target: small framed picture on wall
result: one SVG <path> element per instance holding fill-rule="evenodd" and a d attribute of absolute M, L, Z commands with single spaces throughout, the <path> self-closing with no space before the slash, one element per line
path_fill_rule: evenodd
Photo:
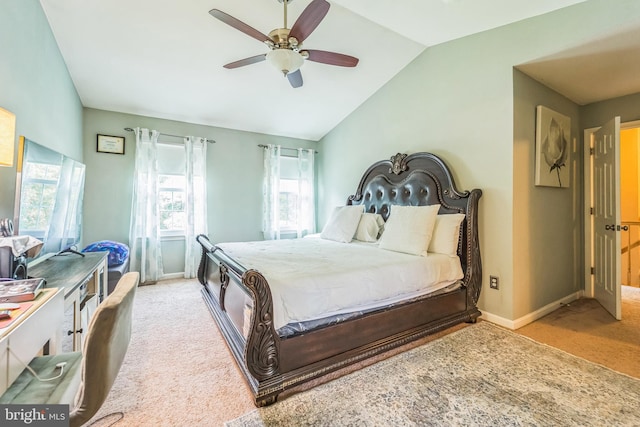
<path fill-rule="evenodd" d="M 97 152 L 105 153 L 118 154 L 125 155 L 125 137 L 105 135 L 97 134 Z"/>

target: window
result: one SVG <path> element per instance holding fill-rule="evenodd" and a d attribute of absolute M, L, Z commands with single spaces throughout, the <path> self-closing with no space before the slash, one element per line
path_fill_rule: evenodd
<path fill-rule="evenodd" d="M 52 164 L 31 162 L 26 162 L 25 167 L 23 187 L 21 195 L 20 218 L 20 223 L 19 225 L 21 234 L 28 234 L 40 239 L 43 239 L 47 232 L 51 219 L 55 204 L 56 192 L 60 174 L 61 166 Z"/>
<path fill-rule="evenodd" d="M 185 155 L 183 146 L 175 144 L 161 144 L 157 145 L 158 155 L 158 182 L 157 189 L 158 193 L 159 225 L 161 237 L 171 237 L 184 236 L 186 231 L 186 215 L 185 211 L 186 203 Z"/>
<path fill-rule="evenodd" d="M 295 237 L 299 238 L 314 232 L 315 228 L 314 155 L 313 149 L 297 149 L 297 156 L 281 155 L 279 146 L 269 145 L 265 150 L 264 160 L 263 195 L 263 231 L 265 239 L 275 239 Z"/>
<path fill-rule="evenodd" d="M 84 165 L 61 154 L 24 139 L 20 176 L 21 182 L 16 194 L 20 204 L 17 209 L 17 232 L 22 235 L 29 235 L 43 242 L 42 253 L 58 251 L 80 243 L 82 220 L 82 197 L 84 189 Z"/>
<path fill-rule="evenodd" d="M 157 189 L 158 193 L 159 227 L 161 237 L 172 237 L 185 236 L 187 232 L 187 196 L 186 163 L 185 150 L 182 144 L 162 144 L 158 145 L 158 182 Z M 193 178 L 194 192 L 194 209 L 199 213 L 204 212 L 205 194 L 203 177 L 196 174 Z M 194 168 L 202 161 L 202 148 L 194 146 Z M 195 219 L 196 229 L 203 229 L 201 222 L 207 220 L 201 215 L 197 215 Z"/>
<path fill-rule="evenodd" d="M 285 232 L 288 231 L 295 231 L 297 228 L 297 215 L 298 193 L 298 180 L 280 179 L 279 186 L 279 206 L 280 210 L 279 215 L 279 222 L 281 231 Z"/>
<path fill-rule="evenodd" d="M 185 189 L 185 175 L 165 175 L 158 176 L 158 195 L 160 231 L 164 234 L 184 234 L 186 222 L 185 203 L 186 196 Z"/>
<path fill-rule="evenodd" d="M 131 264 L 134 268 L 139 269 L 141 282 L 154 281 L 165 277 L 165 267 L 175 271 L 175 265 L 165 266 L 165 260 L 170 259 L 172 263 L 177 260 L 175 255 L 179 245 L 169 243 L 171 256 L 165 258 L 162 256 L 164 240 L 184 240 L 184 269 L 183 274 L 185 278 L 191 278 L 196 276 L 200 252 L 195 236 L 207 233 L 206 190 L 206 149 L 207 143 L 205 138 L 185 136 L 182 143 L 158 142 L 159 131 L 136 127 L 136 156 L 130 232 Z"/>
<path fill-rule="evenodd" d="M 298 178 L 298 159 L 294 157 L 281 156 L 280 161 L 279 198 L 279 221 L 280 231 L 285 233 L 290 232 L 296 232 L 298 227 L 299 201 L 299 196 L 300 186 Z"/>

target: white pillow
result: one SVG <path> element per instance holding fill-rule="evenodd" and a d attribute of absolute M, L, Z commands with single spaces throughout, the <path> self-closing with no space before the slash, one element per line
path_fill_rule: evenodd
<path fill-rule="evenodd" d="M 341 206 L 335 208 L 329 220 L 325 225 L 321 233 L 321 238 L 341 242 L 349 243 L 353 238 L 357 228 L 364 209 L 364 205 L 350 205 L 348 206 Z"/>
<path fill-rule="evenodd" d="M 465 217 L 465 214 L 443 214 L 441 215 L 437 215 L 432 237 L 429 245 L 428 252 L 457 256 L 457 250 L 460 230 L 460 226 Z"/>
<path fill-rule="evenodd" d="M 383 218 L 380 214 L 368 213 L 362 213 L 354 238 L 357 240 L 365 242 L 376 242 L 385 223 Z"/>
<path fill-rule="evenodd" d="M 392 205 L 389 217 L 386 222 L 384 232 L 381 237 L 379 247 L 384 249 L 416 255 L 426 256 L 440 204 L 427 206 L 406 206 Z"/>

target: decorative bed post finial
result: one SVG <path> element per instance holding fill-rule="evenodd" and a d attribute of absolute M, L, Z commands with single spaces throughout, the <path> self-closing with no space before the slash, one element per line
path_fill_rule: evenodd
<path fill-rule="evenodd" d="M 398 175 L 409 169 L 405 160 L 407 154 L 398 153 L 391 157 L 392 166 L 389 170 L 389 172 Z"/>

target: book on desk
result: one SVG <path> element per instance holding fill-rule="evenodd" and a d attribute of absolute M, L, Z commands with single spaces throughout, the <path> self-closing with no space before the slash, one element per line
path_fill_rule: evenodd
<path fill-rule="evenodd" d="M 15 303 L 34 300 L 42 290 L 46 282 L 43 278 L 28 278 L 30 279 L 6 280 L 0 280 L 0 303 Z"/>

